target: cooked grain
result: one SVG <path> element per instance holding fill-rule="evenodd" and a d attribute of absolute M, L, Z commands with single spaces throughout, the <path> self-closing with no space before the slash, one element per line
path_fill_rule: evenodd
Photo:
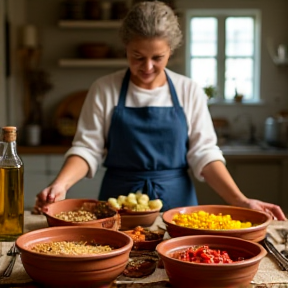
<path fill-rule="evenodd" d="M 53 242 L 41 243 L 37 244 L 30 249 L 34 252 L 47 254 L 62 255 L 73 255 L 94 254 L 106 253 L 114 250 L 108 245 L 88 245 L 87 242 L 74 242 L 64 241 L 60 241 L 58 242 Z"/>

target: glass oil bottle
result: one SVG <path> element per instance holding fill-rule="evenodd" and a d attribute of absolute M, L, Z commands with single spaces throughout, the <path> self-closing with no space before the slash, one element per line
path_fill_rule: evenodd
<path fill-rule="evenodd" d="M 0 241 L 14 241 L 23 233 L 24 227 L 24 182 L 23 178 L 24 174 L 24 165 L 17 153 L 16 139 L 17 137 L 17 127 L 2 127 L 2 136 L 3 144 L 6 145 L 4 154 L 0 160 Z"/>

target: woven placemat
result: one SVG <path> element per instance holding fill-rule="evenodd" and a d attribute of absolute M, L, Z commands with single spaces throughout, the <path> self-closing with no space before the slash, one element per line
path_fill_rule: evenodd
<path fill-rule="evenodd" d="M 268 253 L 267 256 L 262 259 L 260 263 L 259 268 L 251 284 L 251 287 L 256 288 L 288 288 L 288 271 L 281 271 L 272 257 Z M 112 287 L 126 288 L 151 287 L 170 287 L 167 275 L 164 269 L 157 268 L 153 274 L 148 277 L 141 279 L 129 281 L 122 279 L 121 278 L 114 282 Z M 9 284 L 13 285 L 18 284 L 33 283 L 32 279 L 28 276 L 21 262 L 21 259 L 18 255 L 11 277 L 2 279 L 0 279 L 0 284 Z M 46 217 L 42 215 L 31 215 L 31 213 L 27 211 L 24 216 L 25 222 L 25 232 L 38 229 L 45 228 L 47 227 Z M 272 221 L 267 230 L 273 238 L 274 244 L 277 249 L 282 250 L 285 244 L 281 244 L 282 240 L 276 230 L 285 228 L 288 229 L 288 221 Z M 6 254 L 13 243 L 11 242 L 0 242 L 0 255 L 3 254 L 0 258 L 0 273 L 4 270 L 10 259 Z M 164 226 L 160 215 L 156 220 L 151 229 L 158 229 L 159 226 Z M 169 236 L 165 236 L 166 240 Z"/>

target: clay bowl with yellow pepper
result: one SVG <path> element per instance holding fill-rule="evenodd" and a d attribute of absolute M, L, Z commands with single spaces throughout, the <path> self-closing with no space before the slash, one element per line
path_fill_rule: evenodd
<path fill-rule="evenodd" d="M 108 202 L 113 208 L 117 210 L 121 218 L 121 225 L 119 230 L 129 230 L 133 229 L 138 226 L 147 227 L 152 226 L 156 219 L 160 215 L 160 211 L 163 205 L 161 199 L 150 200 L 149 196 L 140 192 L 130 193 L 126 196 L 127 195 L 120 195 L 116 198 L 109 198 Z"/>
<path fill-rule="evenodd" d="M 235 237 L 255 242 L 259 242 L 265 238 L 267 228 L 273 218 L 267 213 L 260 211 L 251 209 L 225 205 L 200 205 L 198 206 L 181 207 L 165 211 L 162 216 L 168 233 L 172 238 L 191 235 L 214 235 Z"/>

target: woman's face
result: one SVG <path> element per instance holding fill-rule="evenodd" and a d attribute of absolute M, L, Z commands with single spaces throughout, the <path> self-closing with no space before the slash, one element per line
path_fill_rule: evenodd
<path fill-rule="evenodd" d="M 164 70 L 168 62 L 171 52 L 170 48 L 166 41 L 160 38 L 144 39 L 139 38 L 131 41 L 127 44 L 126 49 L 127 57 L 131 73 L 131 81 L 138 86 L 142 88 L 148 89 L 152 89 L 161 86 L 163 86 L 166 81 L 166 76 Z"/>

